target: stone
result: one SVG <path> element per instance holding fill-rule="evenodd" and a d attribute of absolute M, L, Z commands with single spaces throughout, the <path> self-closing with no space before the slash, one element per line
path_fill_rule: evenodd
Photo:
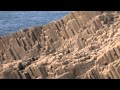
<path fill-rule="evenodd" d="M 23 32 L 21 31 L 17 31 L 19 32 L 16 32 L 19 37 L 19 38 L 24 37 Z"/>
<path fill-rule="evenodd" d="M 70 65 L 64 66 L 65 73 L 66 72 L 70 72 L 72 76 L 73 74 L 74 76 L 74 65 L 72 64 L 68 64 Z"/>
<path fill-rule="evenodd" d="M 49 36 L 49 29 L 47 29 L 44 31 L 43 32 L 45 36 Z"/>
<path fill-rule="evenodd" d="M 0 40 L 0 50 L 2 50 L 4 46 L 2 40 Z"/>
<path fill-rule="evenodd" d="M 31 38 L 35 44 L 36 40 L 37 42 L 37 38 L 33 32 L 31 31 L 29 34 L 30 37 L 31 35 Z"/>
<path fill-rule="evenodd" d="M 109 68 L 114 78 L 116 79 L 120 78 L 120 76 L 117 70 L 113 65 L 109 65 Z"/>
<path fill-rule="evenodd" d="M 24 43 L 22 39 L 23 38 L 19 39 L 19 43 L 21 47 L 22 46 L 23 48 L 24 44 Z"/>
<path fill-rule="evenodd" d="M 97 70 L 93 69 L 91 71 L 94 76 L 96 79 L 100 79 L 100 75 L 98 71 L 97 73 Z"/>
<path fill-rule="evenodd" d="M 120 65 L 118 65 L 117 70 L 120 75 Z"/>
<path fill-rule="evenodd" d="M 34 80 L 34 75 L 30 67 L 27 67 L 26 70 L 29 74 L 32 80 L 33 78 Z"/>
<path fill-rule="evenodd" d="M 56 21 L 53 21 L 52 26 L 53 24 L 53 29 L 56 30 L 58 30 L 58 27 L 56 25 Z"/>
<path fill-rule="evenodd" d="M 38 55 L 38 50 L 35 48 L 34 48 L 30 50 L 30 56 L 35 57 L 39 56 Z"/>
<path fill-rule="evenodd" d="M 42 77 L 38 77 L 35 79 L 42 79 Z"/>
<path fill-rule="evenodd" d="M 67 23 L 67 27 L 68 27 L 73 30 L 73 33 L 76 34 L 77 34 L 76 28 L 75 27 L 73 23 L 73 20 L 71 20 Z"/>
<path fill-rule="evenodd" d="M 68 22 L 67 17 L 68 16 L 64 16 L 62 19 L 64 24 L 66 24 Z"/>
<path fill-rule="evenodd" d="M 60 75 L 64 73 L 65 73 L 64 67 L 60 67 L 56 69 L 55 68 L 56 75 Z"/>
<path fill-rule="evenodd" d="M 79 21 L 79 17 L 80 17 L 80 16 L 75 19 L 79 28 L 81 28 L 82 24 L 80 19 Z"/>
<path fill-rule="evenodd" d="M 37 33 L 39 33 L 40 36 L 42 32 L 42 27 L 40 26 L 38 26 L 36 27 L 37 31 L 36 29 Z"/>
<path fill-rule="evenodd" d="M 6 43 L 9 44 L 9 41 L 12 37 L 12 35 L 6 35 L 8 36 L 4 36 Z M 13 33 L 14 35 L 16 34 L 14 33 Z M 17 38 L 17 37 L 16 36 L 16 38 Z M 2 38 L 1 39 L 2 41 Z"/>
<path fill-rule="evenodd" d="M 70 72 L 67 72 L 63 74 L 56 77 L 55 79 L 72 79 L 72 74 L 71 76 Z"/>
<path fill-rule="evenodd" d="M 97 26 L 94 20 L 90 21 L 91 26 L 95 33 L 98 29 Z"/>
<path fill-rule="evenodd" d="M 61 30 L 61 26 L 59 22 L 60 21 L 56 21 L 56 27 L 57 27 L 60 32 Z"/>
<path fill-rule="evenodd" d="M 105 53 L 102 57 L 105 61 L 106 62 L 102 62 L 105 64 L 109 62 L 109 60 L 106 55 Z"/>
<path fill-rule="evenodd" d="M 73 15 L 74 15 L 76 19 L 80 14 L 79 12 L 74 12 L 73 10 Z"/>
<path fill-rule="evenodd" d="M 99 29 L 103 27 L 100 20 L 97 18 L 96 17 L 95 21 L 98 28 Z"/>
<path fill-rule="evenodd" d="M 102 35 L 104 33 L 100 30 L 97 30 L 96 33 L 98 35 Z"/>
<path fill-rule="evenodd" d="M 75 72 L 74 70 L 75 77 L 76 76 L 78 76 L 81 72 L 82 71 L 81 68 L 80 63 L 76 63 L 74 67 Z"/>
<path fill-rule="evenodd" d="M 77 41 L 77 45 L 79 49 L 82 49 L 82 47 L 80 43 L 80 38 L 78 36 L 76 43 Z"/>
<path fill-rule="evenodd" d="M 101 14 L 101 12 L 97 11 L 98 12 L 94 11 L 89 11 L 91 12 L 86 12 L 86 15 L 92 18 L 96 17 L 96 16 Z"/>
<path fill-rule="evenodd" d="M 9 79 L 14 79 L 14 78 L 11 73 L 11 71 L 8 76 L 8 77 L 5 78 Z"/>
<path fill-rule="evenodd" d="M 86 65 L 86 63 L 80 63 L 81 72 L 79 73 L 80 75 L 84 73 L 88 70 L 89 70 Z"/>
<path fill-rule="evenodd" d="M 9 40 L 10 45 L 16 49 L 19 48 L 20 45 L 19 44 L 17 40 L 18 39 L 13 39 L 13 38 Z"/>
<path fill-rule="evenodd" d="M 58 41 L 53 43 L 53 46 L 56 51 L 61 45 L 60 41 L 58 39 Z"/>
<path fill-rule="evenodd" d="M 89 29 L 90 34 L 95 34 L 95 30 L 91 27 Z"/>
<path fill-rule="evenodd" d="M 0 61 L 7 60 L 8 60 L 8 58 L 6 54 L 5 54 L 2 56 L 1 54 L 0 58 L 1 56 L 1 60 Z"/>
<path fill-rule="evenodd" d="M 44 48 L 45 43 L 45 39 L 42 37 L 40 37 L 41 44 L 40 42 L 42 48 L 43 46 Z"/>
<path fill-rule="evenodd" d="M 66 40 L 68 37 L 67 32 L 64 30 L 63 30 L 59 32 L 62 38 L 63 36 Z"/>
<path fill-rule="evenodd" d="M 13 78 L 11 74 L 11 70 L 10 69 L 6 69 L 8 70 L 5 70 L 0 73 L 0 77 L 3 79 L 8 79 Z"/>
<path fill-rule="evenodd" d="M 77 21 L 76 23 L 76 19 L 73 19 L 72 22 L 72 24 L 77 33 L 79 33 L 79 27 Z"/>
<path fill-rule="evenodd" d="M 71 12 L 70 15 L 71 19 L 72 19 L 76 18 L 73 12 Z"/>
<path fill-rule="evenodd" d="M 102 55 L 98 57 L 96 63 L 97 64 L 103 65 L 103 60 L 105 62 L 107 61 L 103 59 L 103 55 Z"/>
<path fill-rule="evenodd" d="M 23 76 L 24 78 L 22 79 L 31 79 L 31 78 L 28 72 L 23 72 Z"/>
<path fill-rule="evenodd" d="M 2 39 L 2 40 L 5 46 L 6 45 L 10 42 L 7 41 L 9 41 L 7 37 L 3 36 Z"/>
<path fill-rule="evenodd" d="M 37 77 L 41 77 L 42 76 L 40 71 L 38 67 L 35 67 L 36 73 L 37 73 Z"/>
<path fill-rule="evenodd" d="M 12 70 L 11 74 L 13 78 L 13 79 L 17 79 L 17 77 L 14 70 L 13 72 Z"/>
<path fill-rule="evenodd" d="M 46 78 L 54 78 L 55 77 L 55 73 L 49 72 L 48 73 L 48 77 Z"/>
<path fill-rule="evenodd" d="M 109 74 L 105 72 L 106 73 L 102 72 L 100 72 L 101 79 L 108 79 L 110 77 L 106 74 Z"/>
<path fill-rule="evenodd" d="M 112 57 L 109 50 L 108 52 L 107 50 L 106 55 L 107 57 L 110 62 L 114 61 L 113 60 Z"/>
<path fill-rule="evenodd" d="M 22 63 L 23 68 L 27 67 L 27 62 L 25 61 L 23 62 Z"/>
<path fill-rule="evenodd" d="M 81 11 L 75 12 L 77 11 L 75 11 L 66 16 L 58 21 L 52 22 L 46 25 L 30 28 L 29 30 L 27 29 L 22 30 L 8 36 L 1 36 L 0 39 L 0 72 L 4 72 L 5 73 L 4 77 L 9 79 L 17 79 L 21 77 L 23 79 L 29 78 L 34 79 L 40 79 L 55 78 L 59 79 L 64 78 L 70 78 L 91 79 L 96 79 L 105 78 L 110 79 L 115 78 L 119 78 L 119 74 L 120 72 L 119 67 L 120 49 L 119 40 L 119 35 L 115 35 L 115 34 L 120 32 L 116 30 L 120 27 L 119 26 L 119 20 L 114 22 L 116 23 L 114 24 L 110 24 L 112 23 L 109 16 L 105 15 L 105 16 L 100 14 L 100 12 L 92 11 L 93 12 Z M 10 70 L 5 70 L 8 69 L 7 63 L 12 63 L 12 64 L 14 68 Z M 111 31 L 112 29 L 115 30 L 114 34 L 113 35 Z M 22 63 L 18 63 L 18 60 L 22 61 Z M 92 67 L 95 66 L 95 67 L 98 65 L 97 69 Z M 109 66 L 110 64 L 114 66 L 110 67 Z M 101 23 L 104 21 L 104 24 Z"/>
<path fill-rule="evenodd" d="M 7 58 L 14 60 L 14 58 L 10 49 L 11 48 L 7 49 L 6 48 L 5 52 L 7 56 Z"/>
<path fill-rule="evenodd" d="M 14 72 L 13 70 L 13 72 L 16 77 L 16 79 L 21 79 L 22 78 L 20 74 L 16 69 Z"/>
<path fill-rule="evenodd" d="M 25 44 L 25 46 L 31 47 L 31 46 L 27 39 L 24 37 L 23 40 Z"/>
<path fill-rule="evenodd" d="M 111 79 L 115 79 L 112 73 L 111 72 L 110 70 L 108 73 L 108 76 L 107 77 Z"/>
<path fill-rule="evenodd" d="M 40 71 L 36 65 L 33 65 L 32 71 L 33 69 L 34 71 L 34 75 L 36 78 L 40 76 L 41 76 L 41 72 Z"/>
<path fill-rule="evenodd" d="M 113 60 L 117 60 L 118 58 L 114 50 L 112 49 L 109 50 L 113 59 Z"/>
<path fill-rule="evenodd" d="M 60 73 L 61 74 L 65 73 L 65 66 L 61 66 L 59 69 Z"/>
<path fill-rule="evenodd" d="M 79 30 L 79 29 L 81 26 L 79 23 L 78 19 L 73 19 L 75 24 L 76 24 L 77 30 Z M 78 32 L 79 31 L 77 31 L 77 32 Z"/>
<path fill-rule="evenodd" d="M 33 74 L 33 77 L 34 75 L 36 79 L 37 77 L 37 76 L 36 72 L 34 68 L 36 66 L 32 65 L 31 64 L 30 68 Z"/>
<path fill-rule="evenodd" d="M 90 75 L 90 79 L 96 79 L 96 78 L 92 72 L 90 72 L 89 75 Z"/>
<path fill-rule="evenodd" d="M 86 41 L 82 38 L 80 38 L 79 41 L 80 44 L 83 49 L 85 46 L 85 42 L 83 41 Z"/>
<path fill-rule="evenodd" d="M 87 29 L 86 29 L 82 32 L 82 36 L 85 40 L 89 38 L 89 34 Z"/>
<path fill-rule="evenodd" d="M 17 52 L 15 51 L 19 48 L 14 48 L 16 47 L 12 48 L 12 47 L 9 49 L 15 60 L 20 59 Z"/>
<path fill-rule="evenodd" d="M 60 75 L 60 72 L 58 67 L 56 70 L 55 68 L 55 71 L 56 75 Z"/>
<path fill-rule="evenodd" d="M 63 43 L 65 39 L 64 37 L 60 37 L 59 39 L 60 43 Z"/>
<path fill-rule="evenodd" d="M 61 37 L 60 33 L 58 32 L 60 32 L 57 28 L 55 31 L 57 38 Z"/>
<path fill-rule="evenodd" d="M 67 15 L 68 21 L 72 19 L 71 18 L 70 13 Z"/>
<path fill-rule="evenodd" d="M 40 34 L 41 36 L 41 31 L 39 34 L 40 29 L 39 31 L 37 28 L 36 26 L 35 29 L 33 32 L 37 39 L 38 41 L 39 39 Z"/>
<path fill-rule="evenodd" d="M 19 63 L 18 64 L 18 70 L 23 70 L 24 68 L 22 64 L 22 62 L 21 62 Z"/>
<path fill-rule="evenodd" d="M 30 29 L 23 29 L 20 31 L 27 33 L 29 30 Z"/>
<path fill-rule="evenodd" d="M 120 51 L 118 46 L 117 46 L 113 48 L 119 58 L 120 58 Z"/>
<path fill-rule="evenodd" d="M 71 28 L 70 30 L 67 26 L 66 29 L 65 29 L 67 33 L 67 36 L 68 34 L 69 38 L 71 38 L 75 35 L 74 34 L 73 32 Z"/>
<path fill-rule="evenodd" d="M 92 67 L 93 67 L 93 65 L 92 61 L 90 61 L 86 63 L 86 68 L 89 69 Z"/>
<path fill-rule="evenodd" d="M 15 60 L 16 60 L 20 59 L 19 54 L 18 56 L 18 52 L 17 54 L 16 52 L 12 47 L 11 50 L 13 54 Z"/>
<path fill-rule="evenodd" d="M 58 36 L 57 36 L 55 31 L 51 30 L 50 31 L 50 36 L 49 36 L 54 42 L 58 40 Z"/>
<path fill-rule="evenodd" d="M 45 66 L 39 66 L 39 69 L 41 73 L 43 79 L 47 78 L 48 76 L 47 70 Z"/>
<path fill-rule="evenodd" d="M 113 22 L 113 17 L 109 14 L 108 13 L 104 13 L 103 16 L 104 16 L 104 20 L 103 20 L 105 25 L 106 24 L 107 24 L 111 22 L 112 20 Z"/>
<path fill-rule="evenodd" d="M 49 58 L 47 63 L 49 64 L 53 62 L 56 57 L 57 56 L 51 56 L 53 57 Z"/>

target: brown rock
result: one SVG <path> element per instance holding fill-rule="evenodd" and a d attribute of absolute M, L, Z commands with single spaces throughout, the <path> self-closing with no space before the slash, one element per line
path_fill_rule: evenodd
<path fill-rule="evenodd" d="M 63 74 L 56 77 L 55 79 L 73 79 L 73 77 L 70 72 L 67 72 Z"/>
<path fill-rule="evenodd" d="M 111 49 L 110 52 L 113 59 L 113 60 L 117 60 L 118 58 L 118 57 L 115 52 L 114 49 Z"/>
<path fill-rule="evenodd" d="M 46 67 L 44 66 L 39 66 L 39 69 L 42 75 L 43 80 L 44 79 L 48 77 L 48 73 Z"/>

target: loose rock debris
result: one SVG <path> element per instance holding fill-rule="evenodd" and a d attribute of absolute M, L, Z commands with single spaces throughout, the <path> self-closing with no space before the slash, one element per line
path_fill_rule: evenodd
<path fill-rule="evenodd" d="M 90 11 L 74 11 L 57 21 L 52 22 L 46 25 L 36 27 L 32 27 L 32 28 L 19 31 L 10 35 L 0 37 L 0 78 L 3 79 L 119 79 L 120 77 L 120 16 L 119 12 L 115 11 L 114 12 Z"/>

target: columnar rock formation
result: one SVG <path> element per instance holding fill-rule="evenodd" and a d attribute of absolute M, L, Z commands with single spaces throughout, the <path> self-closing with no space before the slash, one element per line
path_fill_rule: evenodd
<path fill-rule="evenodd" d="M 120 32 L 119 26 L 120 20 L 120 16 L 118 12 L 112 12 L 90 11 L 74 11 L 57 21 L 52 22 L 46 25 L 31 28 L 22 30 L 17 32 L 10 35 L 0 37 L 0 64 L 1 62 L 0 76 L 1 78 L 16 79 L 76 79 L 74 78 L 81 79 L 97 79 L 120 78 L 119 66 L 120 58 Z"/>
<path fill-rule="evenodd" d="M 84 12 L 73 12 L 59 20 L 54 22 L 52 22 L 47 25 L 35 27 L 29 29 L 25 29 L 12 34 L 13 35 L 9 35 L 0 37 L 0 61 L 2 62 L 6 60 L 18 60 L 24 58 L 26 56 L 30 57 L 39 55 L 42 51 L 47 48 L 52 51 L 57 49 L 62 43 L 65 39 L 68 39 L 72 37 L 78 33 L 81 32 L 83 26 L 92 18 L 101 13 L 99 12 L 88 12 L 82 11 Z"/>

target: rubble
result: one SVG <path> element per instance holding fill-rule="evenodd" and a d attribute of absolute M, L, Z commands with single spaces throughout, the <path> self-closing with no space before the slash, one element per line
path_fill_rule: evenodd
<path fill-rule="evenodd" d="M 95 11 L 73 11 L 61 19 L 57 21 L 54 21 L 46 25 L 34 27 L 28 29 L 24 29 L 10 35 L 0 37 L 0 79 L 119 79 L 120 77 L 120 25 L 119 27 L 120 20 L 120 16 L 119 12 Z"/>

